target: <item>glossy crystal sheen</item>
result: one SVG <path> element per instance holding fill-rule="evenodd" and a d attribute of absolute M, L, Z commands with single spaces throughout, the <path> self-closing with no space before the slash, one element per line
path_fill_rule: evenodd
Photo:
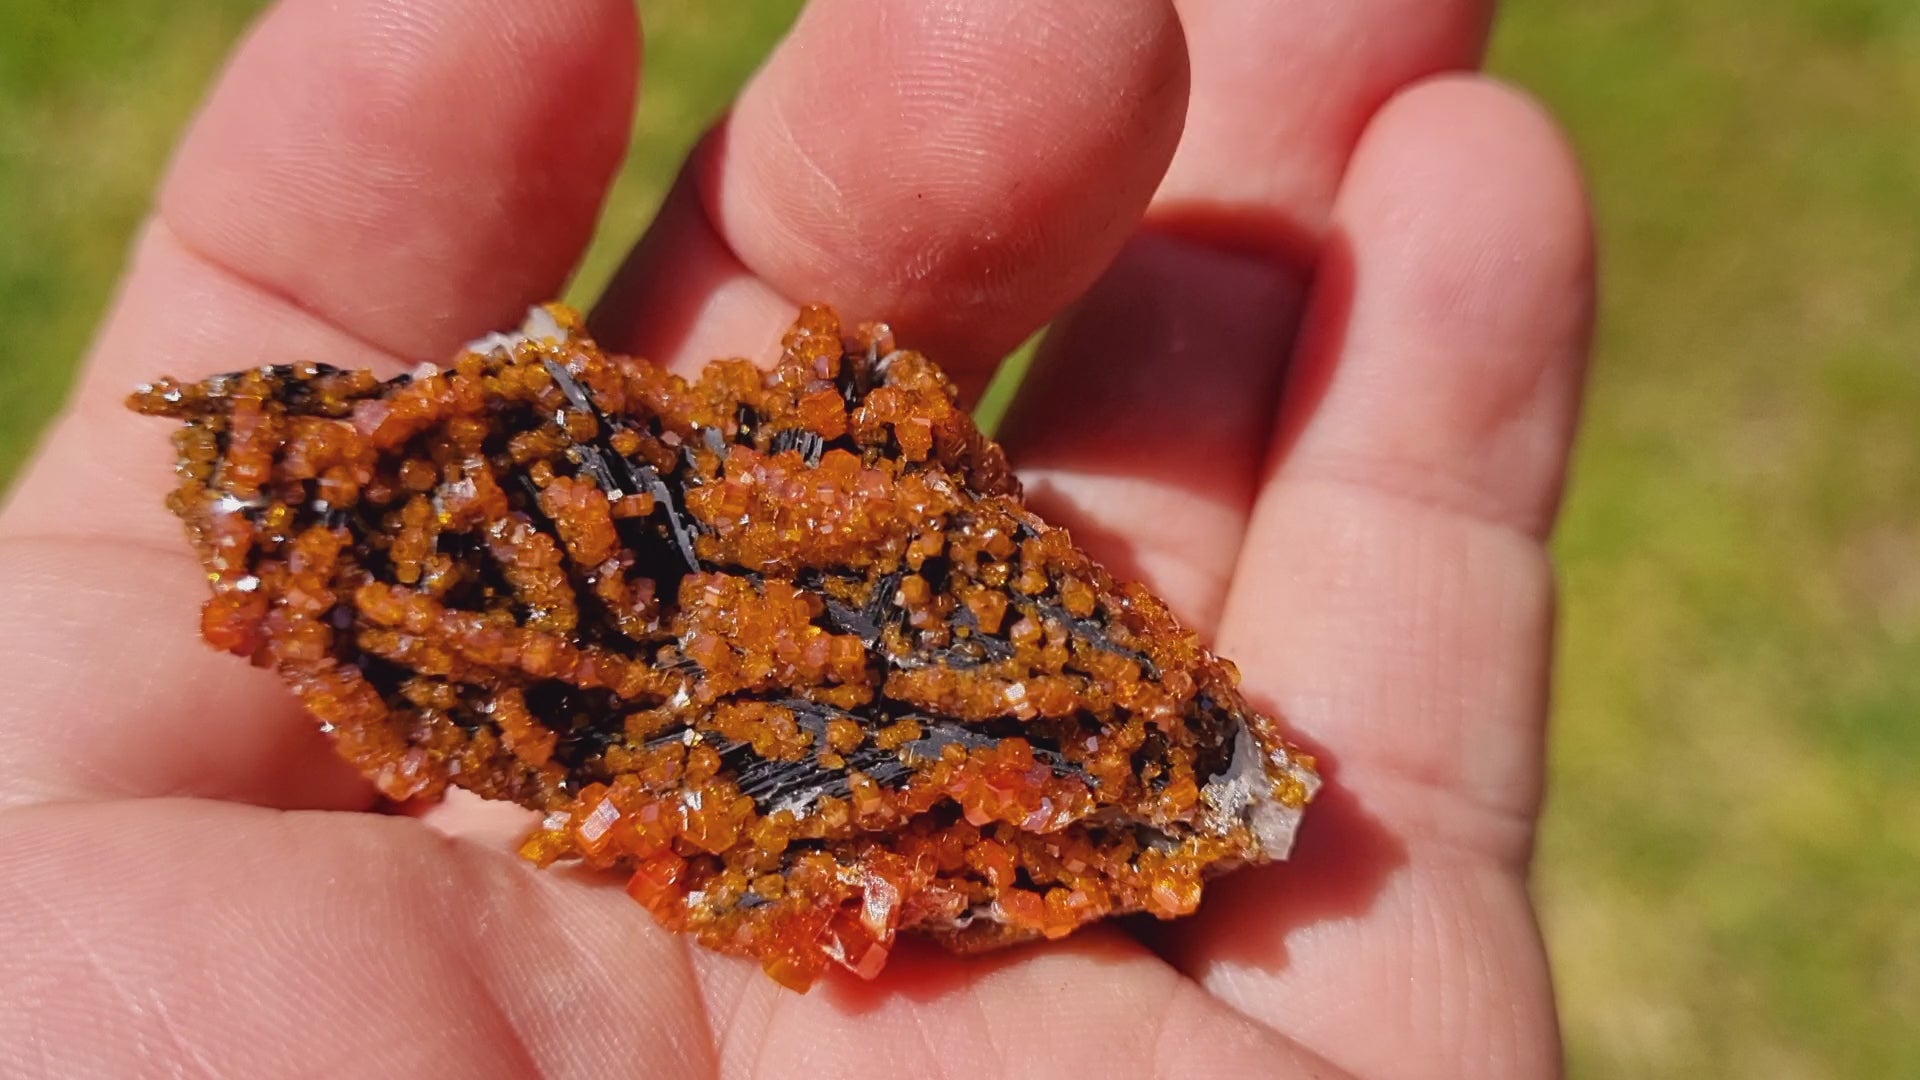
<path fill-rule="evenodd" d="M 872 978 L 901 932 L 922 933 L 961 951 L 1054 936 L 1117 913 L 1185 916 L 1198 905 L 1207 876 L 1284 855 L 1317 782 L 1311 762 L 1241 698 L 1232 666 L 1210 654 L 1144 587 L 1116 582 L 1058 530 L 1027 512 L 1003 452 L 977 430 L 936 365 L 871 325 L 847 335 L 827 308 L 804 309 L 773 369 L 717 360 L 696 381 L 598 350 L 566 308 L 547 307 L 517 333 L 475 341 L 446 367 L 390 380 L 315 364 L 271 366 L 187 384 L 164 380 L 134 394 L 135 409 L 178 419 L 179 485 L 168 499 L 204 560 L 212 587 L 202 626 L 208 642 L 279 671 L 353 764 L 393 799 L 434 798 L 450 784 L 545 812 L 521 853 L 541 866 L 568 859 L 627 873 L 629 893 L 664 924 L 719 950 L 755 957 L 780 982 L 804 989 L 831 963 Z"/>

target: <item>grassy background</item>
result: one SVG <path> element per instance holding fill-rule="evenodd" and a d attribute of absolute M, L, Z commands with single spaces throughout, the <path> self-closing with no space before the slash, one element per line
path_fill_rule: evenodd
<path fill-rule="evenodd" d="M 1601 357 L 1566 525 L 1558 546 L 1567 585 L 1553 793 L 1537 872 L 1576 1076 L 1920 1076 L 1920 691 L 1920 20 L 1914 0 L 1614 0 L 1600 5 L 1515 0 L 1494 49 L 1494 67 L 1544 96 L 1572 127 L 1594 174 L 1608 256 Z M 68 383 L 170 143 L 255 0 L 10 0 L 0 18 L 0 483 L 13 472 Z M 795 3 L 642 0 L 651 30 L 645 110 L 632 159 L 577 293 L 588 296 L 651 211 L 681 152 L 779 32 Z"/>

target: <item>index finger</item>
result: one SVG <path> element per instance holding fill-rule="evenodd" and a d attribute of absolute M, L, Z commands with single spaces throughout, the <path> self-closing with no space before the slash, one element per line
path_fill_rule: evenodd
<path fill-rule="evenodd" d="M 0 645 L 22 675 L 0 707 L 0 799 L 167 793 L 207 795 L 283 805 L 358 805 L 368 797 L 274 679 L 209 651 L 193 634 L 205 579 L 162 504 L 172 462 L 166 433 L 120 406 L 131 385 L 166 373 L 187 377 L 299 358 L 392 370 L 519 317 L 528 303 L 556 294 L 583 248 L 628 134 L 638 40 L 630 0 L 288 0 L 269 11 L 236 54 L 181 148 L 73 403 L 1 516 Z"/>

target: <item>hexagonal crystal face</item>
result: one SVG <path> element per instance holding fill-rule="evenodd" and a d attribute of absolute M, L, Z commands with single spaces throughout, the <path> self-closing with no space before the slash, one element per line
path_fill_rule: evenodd
<path fill-rule="evenodd" d="M 171 497 L 213 582 L 202 625 L 209 642 L 279 670 L 349 759 L 395 799 L 433 797 L 451 784 L 546 812 L 521 851 L 540 865 L 567 858 L 627 872 L 630 893 L 666 925 L 760 960 L 775 978 L 801 988 L 834 962 L 871 978 L 903 930 L 968 950 L 1066 932 L 1110 915 L 1144 910 L 1169 919 L 1194 910 L 1208 875 L 1285 855 L 1317 782 L 1311 763 L 1243 702 L 1233 676 L 1142 587 L 1118 584 L 1059 531 L 1026 511 L 1002 450 L 978 432 L 938 368 L 873 325 L 847 336 L 827 309 L 805 309 L 773 370 L 719 360 L 695 382 L 596 349 L 571 311 L 549 306 L 517 333 L 486 336 L 449 362 L 390 380 L 315 364 L 257 368 L 188 385 L 165 379 L 135 394 L 134 408 L 179 420 L 180 484 Z"/>

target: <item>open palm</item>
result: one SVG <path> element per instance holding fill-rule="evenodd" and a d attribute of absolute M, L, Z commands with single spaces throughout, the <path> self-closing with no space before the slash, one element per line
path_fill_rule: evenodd
<path fill-rule="evenodd" d="M 638 39 L 630 0 L 282 0 L 241 49 L 181 150 L 72 406 L 0 519 L 0 650 L 8 659 L 0 752 L 0 1072 L 57 1075 L 1393 1076 L 1539 1076 L 1558 1069 L 1553 1001 L 1525 881 L 1539 791 L 1553 599 L 1545 550 L 1577 406 L 1593 287 L 1584 193 L 1552 123 L 1515 93 L 1473 74 L 1490 14 L 1485 0 L 816 0 L 694 160 L 592 318 L 603 344 L 681 366 L 774 341 L 799 300 L 828 300 L 852 317 L 880 317 L 977 389 L 994 359 L 1049 319 L 1055 327 L 1002 431 L 1036 506 L 1122 575 L 1143 578 L 1242 669 L 1249 695 L 1324 755 L 1329 781 L 1292 862 L 1220 881 L 1196 918 L 967 960 L 905 945 L 876 983 L 831 978 L 805 997 L 665 933 L 608 881 L 521 865 L 473 807 L 385 814 L 274 681 L 193 639 L 203 577 L 160 500 L 170 483 L 165 430 L 119 408 L 133 383 L 297 358 L 392 370 L 449 352 L 559 291 L 582 251 L 630 128 Z"/>

